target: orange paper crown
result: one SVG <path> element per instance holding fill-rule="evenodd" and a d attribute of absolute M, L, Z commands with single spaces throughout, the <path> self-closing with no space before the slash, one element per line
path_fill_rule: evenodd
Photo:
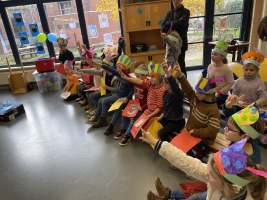
<path fill-rule="evenodd" d="M 249 63 L 253 64 L 258 67 L 259 67 L 262 62 L 263 62 L 265 58 L 263 54 L 261 54 L 259 50 L 257 48 L 253 48 L 257 51 L 256 52 L 254 51 L 250 51 L 246 53 L 242 56 L 242 60 L 244 65 Z"/>

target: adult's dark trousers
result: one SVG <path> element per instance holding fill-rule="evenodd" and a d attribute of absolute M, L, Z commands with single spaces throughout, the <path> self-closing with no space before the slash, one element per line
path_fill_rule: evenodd
<path fill-rule="evenodd" d="M 181 51 L 181 53 L 178 58 L 178 62 L 180 66 L 181 70 L 187 78 L 186 68 L 185 61 L 185 52 L 187 51 Z"/>

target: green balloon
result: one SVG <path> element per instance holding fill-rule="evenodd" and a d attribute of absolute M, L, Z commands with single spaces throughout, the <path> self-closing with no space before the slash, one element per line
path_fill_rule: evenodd
<path fill-rule="evenodd" d="M 45 42 L 47 38 L 46 34 L 45 33 L 41 33 L 37 36 L 37 40 L 40 42 Z"/>

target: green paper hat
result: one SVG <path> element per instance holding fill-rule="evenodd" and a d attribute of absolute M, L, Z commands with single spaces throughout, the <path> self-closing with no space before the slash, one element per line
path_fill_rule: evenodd
<path fill-rule="evenodd" d="M 217 43 L 214 49 L 212 50 L 222 55 L 227 56 L 227 52 L 226 51 L 228 48 L 228 43 L 226 42 L 228 35 L 229 34 L 225 34 L 225 36 L 217 42 Z"/>

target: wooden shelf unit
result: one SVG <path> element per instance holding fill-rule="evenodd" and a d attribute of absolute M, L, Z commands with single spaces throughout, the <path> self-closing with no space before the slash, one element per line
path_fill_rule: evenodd
<path fill-rule="evenodd" d="M 124 30 L 124 37 L 126 45 L 126 53 L 132 61 L 143 61 L 147 63 L 151 62 L 160 63 L 162 62 L 165 56 L 166 51 L 163 47 L 163 41 L 160 35 L 161 24 L 165 17 L 167 12 L 171 10 L 171 0 L 164 0 L 160 1 L 147 2 L 131 4 L 124 4 L 122 0 L 121 3 L 122 19 Z M 130 46 L 139 44 L 147 44 L 148 46 L 152 45 L 156 45 L 158 48 L 158 50 L 144 52 L 138 53 L 131 53 Z M 132 66 L 130 71 L 133 72 L 134 70 L 134 66 Z"/>

